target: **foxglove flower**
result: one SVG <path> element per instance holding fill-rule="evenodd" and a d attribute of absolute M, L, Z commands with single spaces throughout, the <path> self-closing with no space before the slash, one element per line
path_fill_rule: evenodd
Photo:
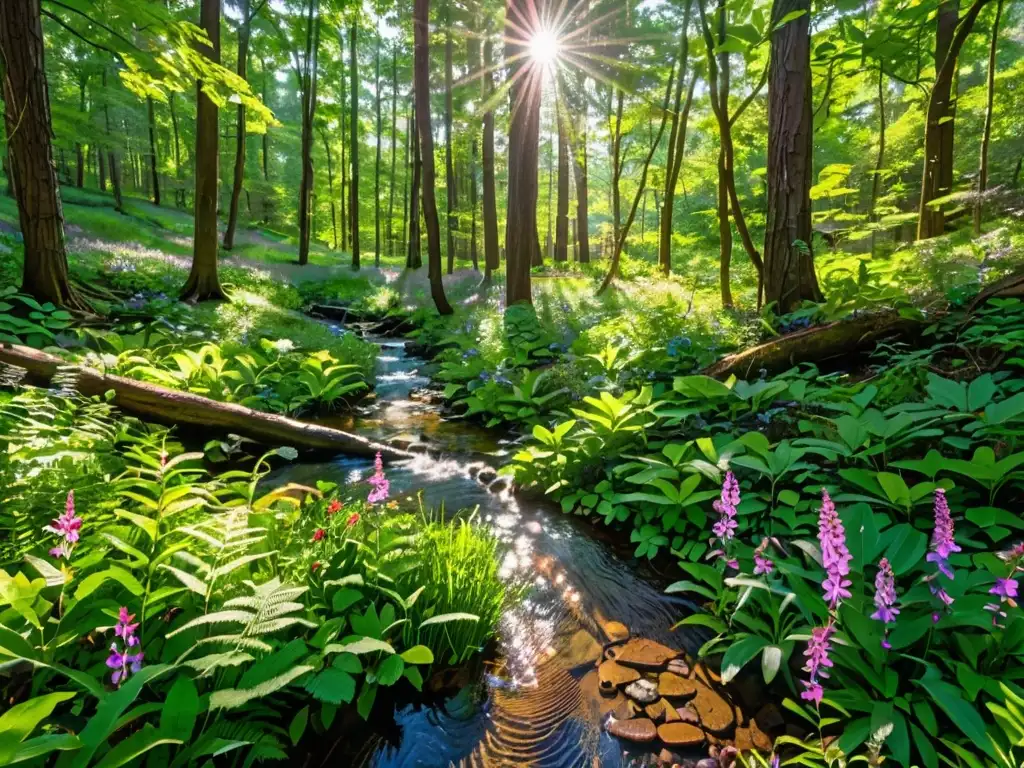
<path fill-rule="evenodd" d="M 850 572 L 849 564 L 852 558 L 846 544 L 844 527 L 829 494 L 823 488 L 822 493 L 822 504 L 819 514 L 819 530 L 818 537 L 822 555 L 822 563 L 827 575 L 822 584 L 826 600 L 831 610 L 837 609 L 841 599 L 852 597 L 849 588 L 852 583 L 847 577 Z"/>
<path fill-rule="evenodd" d="M 954 541 L 954 527 L 948 503 L 945 497 L 945 491 L 941 488 L 935 490 L 934 501 L 934 528 L 931 540 L 931 549 L 925 561 L 935 563 L 940 572 L 949 579 L 954 579 L 954 573 L 948 562 L 949 555 L 962 550 Z"/>
<path fill-rule="evenodd" d="M 769 575 L 774 569 L 774 563 L 765 553 L 767 549 L 769 542 L 768 538 L 763 538 L 761 543 L 754 551 L 754 575 Z"/>
<path fill-rule="evenodd" d="M 69 559 L 75 544 L 79 541 L 83 520 L 75 514 L 74 490 L 70 490 L 67 496 L 64 513 L 52 521 L 50 525 L 43 529 L 59 537 L 59 544 L 48 551 L 50 555 L 58 558 Z"/>
<path fill-rule="evenodd" d="M 879 564 L 879 570 L 875 579 L 875 590 L 874 603 L 877 609 L 870 617 L 881 622 L 885 625 L 882 647 L 886 649 L 892 648 L 887 638 L 888 634 L 888 624 L 894 623 L 900 611 L 895 605 L 897 598 L 893 571 L 887 558 L 882 558 Z"/>
<path fill-rule="evenodd" d="M 720 514 L 720 518 L 713 526 L 714 535 L 724 544 L 733 538 L 738 525 L 736 521 L 737 506 L 740 502 L 740 491 L 738 481 L 730 470 L 726 475 L 722 488 L 720 499 L 713 503 L 714 510 Z"/>
<path fill-rule="evenodd" d="M 830 623 L 824 627 L 817 627 L 812 630 L 812 634 L 805 655 L 807 662 L 803 670 L 809 673 L 809 679 L 801 682 L 806 689 L 801 693 L 802 700 L 813 701 L 815 706 L 819 706 L 825 692 L 820 681 L 829 677 L 828 669 L 832 667 L 833 663 L 829 656 L 831 648 L 830 639 L 834 631 L 834 626 Z"/>
<path fill-rule="evenodd" d="M 373 476 L 368 481 L 373 488 L 367 498 L 367 501 L 372 504 L 386 500 L 389 495 L 389 482 L 384 473 L 383 469 L 382 454 L 378 452 L 375 459 L 375 471 Z"/>

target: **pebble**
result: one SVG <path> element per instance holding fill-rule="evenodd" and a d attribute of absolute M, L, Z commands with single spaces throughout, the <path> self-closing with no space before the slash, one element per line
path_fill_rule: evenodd
<path fill-rule="evenodd" d="M 683 677 L 689 677 L 691 669 L 684 659 L 673 659 L 668 662 L 667 667 L 667 671 Z"/>
<path fill-rule="evenodd" d="M 693 707 L 699 715 L 702 727 L 706 730 L 719 735 L 724 735 L 734 727 L 735 723 L 733 709 L 729 703 L 706 685 L 698 684 L 695 697 L 692 702 Z"/>
<path fill-rule="evenodd" d="M 639 680 L 641 676 L 637 670 L 620 665 L 613 661 L 604 661 L 599 665 L 598 670 L 601 691 L 603 695 L 610 696 L 615 695 L 618 687 Z"/>
<path fill-rule="evenodd" d="M 629 629 L 623 623 L 616 621 L 608 621 L 603 624 L 602 628 L 604 633 L 607 638 L 609 643 L 622 643 L 629 639 L 630 635 Z"/>
<path fill-rule="evenodd" d="M 669 661 L 679 656 L 678 652 L 666 646 L 646 638 L 635 638 L 627 641 L 624 645 L 607 649 L 607 654 L 619 663 L 624 665 L 646 670 L 659 671 L 663 669 Z"/>
<path fill-rule="evenodd" d="M 659 674 L 658 686 L 659 690 L 663 696 L 674 698 L 682 698 L 691 699 L 696 693 L 698 684 L 694 681 L 681 677 L 675 673 L 666 671 Z"/>
<path fill-rule="evenodd" d="M 669 746 L 696 746 L 704 743 L 705 739 L 704 732 L 697 726 L 685 723 L 678 722 L 676 723 L 666 723 L 658 727 L 657 732 L 659 739 Z"/>
<path fill-rule="evenodd" d="M 644 743 L 653 741 L 658 736 L 658 731 L 653 721 L 646 718 L 636 718 L 627 720 L 611 720 L 607 726 L 607 731 L 612 735 L 630 741 Z"/>
<path fill-rule="evenodd" d="M 627 696 L 643 704 L 651 704 L 659 698 L 658 689 L 657 685 L 652 681 L 644 679 L 640 679 L 627 685 L 624 690 Z"/>

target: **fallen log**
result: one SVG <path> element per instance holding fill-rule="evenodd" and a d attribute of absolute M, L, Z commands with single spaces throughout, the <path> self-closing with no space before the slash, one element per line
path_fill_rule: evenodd
<path fill-rule="evenodd" d="M 407 458 L 414 454 L 333 428 L 254 410 L 237 404 L 221 402 L 190 393 L 170 389 L 159 385 L 104 373 L 88 367 L 70 364 L 57 356 L 28 347 L 4 343 L 0 345 L 0 362 L 25 370 L 31 382 L 47 384 L 59 370 L 73 373 L 77 379 L 75 389 L 88 397 L 113 392 L 113 403 L 125 412 L 145 420 L 172 426 L 182 425 L 217 433 L 234 433 L 268 446 L 282 446 L 371 457 L 379 451 L 388 458 Z"/>
<path fill-rule="evenodd" d="M 920 321 L 903 317 L 894 311 L 860 315 L 853 319 L 847 319 L 781 336 L 770 341 L 735 354 L 724 357 L 704 370 L 705 375 L 720 377 L 735 375 L 740 378 L 756 378 L 762 369 L 774 375 L 802 362 L 819 363 L 830 359 L 849 355 L 868 346 L 885 337 L 908 335 L 920 327 Z"/>
<path fill-rule="evenodd" d="M 974 299 L 967 308 L 968 315 L 972 313 L 980 306 L 992 298 L 1024 298 L 1024 271 L 1018 270 L 984 288 Z"/>

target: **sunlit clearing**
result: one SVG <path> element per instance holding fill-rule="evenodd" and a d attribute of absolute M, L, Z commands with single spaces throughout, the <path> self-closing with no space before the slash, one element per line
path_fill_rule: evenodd
<path fill-rule="evenodd" d="M 552 30 L 546 28 L 542 28 L 536 32 L 529 42 L 528 48 L 530 57 L 541 65 L 546 66 L 552 65 L 558 58 L 560 46 L 558 40 Z"/>

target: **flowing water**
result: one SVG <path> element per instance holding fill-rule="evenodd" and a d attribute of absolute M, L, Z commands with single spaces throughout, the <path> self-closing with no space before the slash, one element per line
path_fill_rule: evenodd
<path fill-rule="evenodd" d="M 410 705 L 397 708 L 389 737 L 374 735 L 355 753 L 330 762 L 334 765 L 360 765 L 375 768 L 467 766 L 605 767 L 646 764 L 649 755 L 624 751 L 622 743 L 602 731 L 603 708 L 594 665 L 605 639 L 600 626 L 608 620 L 621 621 L 637 634 L 694 653 L 696 638 L 672 631 L 672 625 L 693 609 L 690 603 L 664 595 L 590 532 L 547 503 L 522 500 L 509 493 L 503 478 L 484 485 L 491 473 L 479 474 L 481 451 L 496 454 L 491 463 L 497 465 L 509 448 L 491 434 L 464 421 L 442 419 L 437 407 L 409 397 L 429 380 L 419 372 L 425 361 L 407 355 L 403 341 L 377 340 L 381 344 L 376 402 L 344 426 L 357 432 L 380 440 L 431 441 L 433 458 L 425 455 L 387 467 L 393 497 L 400 498 L 421 490 L 428 506 L 444 505 L 450 510 L 479 507 L 478 519 L 493 530 L 503 544 L 502 577 L 530 585 L 525 600 L 505 613 L 500 626 L 497 662 L 483 678 L 439 706 Z M 331 462 L 290 467 L 286 479 L 304 483 L 319 479 L 352 483 L 364 479 L 373 468 L 367 460 L 340 458 Z"/>

